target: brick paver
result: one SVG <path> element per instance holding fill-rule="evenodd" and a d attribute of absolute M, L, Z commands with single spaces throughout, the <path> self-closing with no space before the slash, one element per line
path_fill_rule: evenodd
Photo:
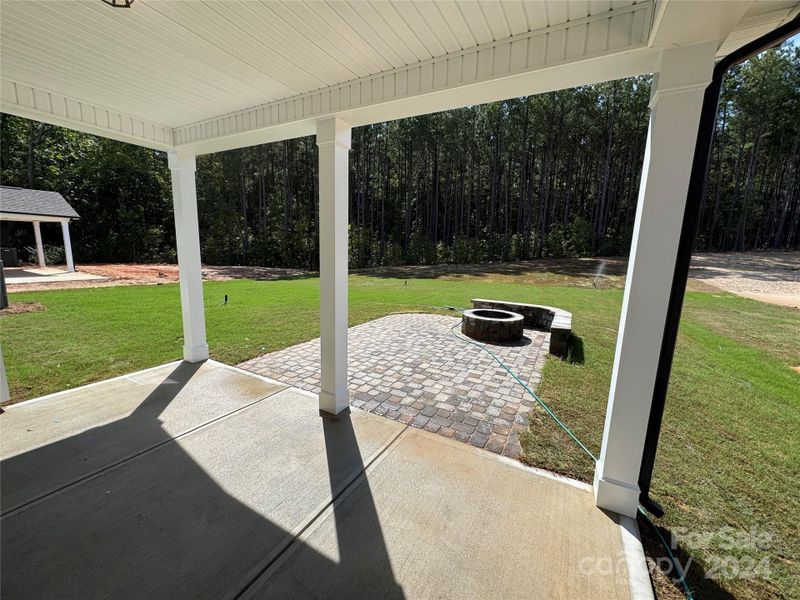
<path fill-rule="evenodd" d="M 535 402 L 485 351 L 453 336 L 450 329 L 461 319 L 446 316 L 425 314 L 398 314 L 388 316 L 351 328 L 348 337 L 350 405 L 432 432 L 515 458 L 521 453 L 517 435 L 527 427 L 527 414 Z M 243 362 L 241 368 L 315 393 L 319 393 L 319 338 Z M 549 345 L 550 333 L 526 329 L 523 342 L 512 345 L 487 345 L 532 388 L 538 385 Z"/>

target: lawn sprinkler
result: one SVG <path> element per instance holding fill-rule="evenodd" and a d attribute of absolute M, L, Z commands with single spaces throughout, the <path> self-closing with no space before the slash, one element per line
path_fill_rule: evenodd
<path fill-rule="evenodd" d="M 607 262 L 606 260 L 601 260 L 596 270 L 594 278 L 592 282 L 592 286 L 597 289 L 597 282 L 599 278 L 603 277 L 603 272 L 605 269 Z"/>

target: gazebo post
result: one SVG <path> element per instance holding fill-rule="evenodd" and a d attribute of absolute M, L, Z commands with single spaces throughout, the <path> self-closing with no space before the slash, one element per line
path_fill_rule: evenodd
<path fill-rule="evenodd" d="M 10 399 L 10 395 L 4 361 L 2 351 L 2 346 L 0 346 L 0 402 L 5 402 Z"/>
<path fill-rule="evenodd" d="M 33 224 L 35 240 L 37 256 L 39 267 L 44 267 L 46 266 L 44 254 L 43 245 L 41 234 L 40 223 L 39 221 L 33 221 Z"/>
<path fill-rule="evenodd" d="M 67 272 L 74 272 L 75 270 L 73 258 L 69 228 L 69 221 L 62 221 L 61 223 L 64 247 L 67 268 Z"/>

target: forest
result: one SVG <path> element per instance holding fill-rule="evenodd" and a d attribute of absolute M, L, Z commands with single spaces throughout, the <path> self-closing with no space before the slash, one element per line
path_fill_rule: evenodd
<path fill-rule="evenodd" d="M 474 263 L 552 256 L 625 255 L 629 250 L 648 124 L 650 77 L 638 77 L 355 128 L 350 156 L 350 264 L 355 268 L 401 264 Z M 719 109 L 696 246 L 698 250 L 733 251 L 800 247 L 800 49 L 788 42 L 733 69 L 726 78 Z M 59 191 L 83 217 L 71 227 L 76 262 L 175 262 L 169 169 L 165 154 L 4 114 L 0 116 L 0 181 L 5 185 Z M 316 269 L 318 265 L 318 205 L 315 139 L 308 137 L 197 157 L 197 175 L 202 254 L 206 264 L 283 266 Z M 2 244 L 25 251 L 33 244 L 28 224 L 2 223 Z M 43 226 L 50 261 L 59 259 L 60 231 Z"/>

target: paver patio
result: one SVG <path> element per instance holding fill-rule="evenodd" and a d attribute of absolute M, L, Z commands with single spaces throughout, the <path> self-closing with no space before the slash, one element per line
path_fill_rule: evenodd
<path fill-rule="evenodd" d="M 527 426 L 527 415 L 535 402 L 485 351 L 452 335 L 452 327 L 460 322 L 460 318 L 430 314 L 395 314 L 350 328 L 348 338 L 349 386 L 352 406 L 419 428 L 515 458 L 521 453 L 517 434 Z M 241 363 L 239 367 L 315 393 L 319 392 L 320 343 L 318 338 Z M 487 345 L 528 384 L 534 387 L 541 381 L 541 372 L 548 352 L 550 333 L 526 329 L 523 342 L 506 345 Z"/>

